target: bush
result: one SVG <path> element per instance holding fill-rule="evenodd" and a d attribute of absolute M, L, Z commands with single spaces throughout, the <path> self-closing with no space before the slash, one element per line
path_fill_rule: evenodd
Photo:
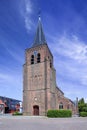
<path fill-rule="evenodd" d="M 71 117 L 72 115 L 72 114 L 71 110 L 48 110 L 47 115 L 47 117 L 55 118 L 60 117 Z"/>
<path fill-rule="evenodd" d="M 16 116 L 22 115 L 24 114 L 17 112 L 15 112 L 11 115 Z"/>
<path fill-rule="evenodd" d="M 87 112 L 80 112 L 80 116 L 83 117 L 87 117 Z"/>
<path fill-rule="evenodd" d="M 87 112 L 87 106 L 85 107 L 83 107 L 83 112 Z"/>

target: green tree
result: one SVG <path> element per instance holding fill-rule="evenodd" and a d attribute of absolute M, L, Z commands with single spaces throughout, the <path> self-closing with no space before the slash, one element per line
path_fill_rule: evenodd
<path fill-rule="evenodd" d="M 87 112 L 87 103 L 85 103 L 84 98 L 81 98 L 78 103 L 78 106 L 79 112 Z"/>
<path fill-rule="evenodd" d="M 84 98 L 81 98 L 78 103 L 79 104 L 84 104 L 85 103 Z"/>

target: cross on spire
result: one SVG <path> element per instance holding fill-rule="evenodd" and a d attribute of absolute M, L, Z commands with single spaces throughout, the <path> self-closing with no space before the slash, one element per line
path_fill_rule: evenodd
<path fill-rule="evenodd" d="M 38 15 L 40 19 L 41 16 L 41 10 L 39 8 Z"/>

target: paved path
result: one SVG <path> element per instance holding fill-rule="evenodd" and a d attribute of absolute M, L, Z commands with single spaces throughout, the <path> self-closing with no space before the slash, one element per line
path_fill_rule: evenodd
<path fill-rule="evenodd" d="M 33 117 L 19 116 L 21 117 L 17 116 L 19 117 L 15 116 L 17 117 L 9 116 L 0 116 L 0 130 L 87 130 L 87 118 L 76 117 L 70 118 L 49 118 L 51 119 L 44 117 Z"/>

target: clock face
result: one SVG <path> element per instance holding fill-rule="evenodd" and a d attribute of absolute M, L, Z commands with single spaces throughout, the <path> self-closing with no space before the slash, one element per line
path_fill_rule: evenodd
<path fill-rule="evenodd" d="M 34 52 L 34 56 L 37 56 L 37 53 L 39 52 L 35 51 Z"/>
<path fill-rule="evenodd" d="M 34 100 L 37 101 L 37 97 L 35 97 Z"/>

